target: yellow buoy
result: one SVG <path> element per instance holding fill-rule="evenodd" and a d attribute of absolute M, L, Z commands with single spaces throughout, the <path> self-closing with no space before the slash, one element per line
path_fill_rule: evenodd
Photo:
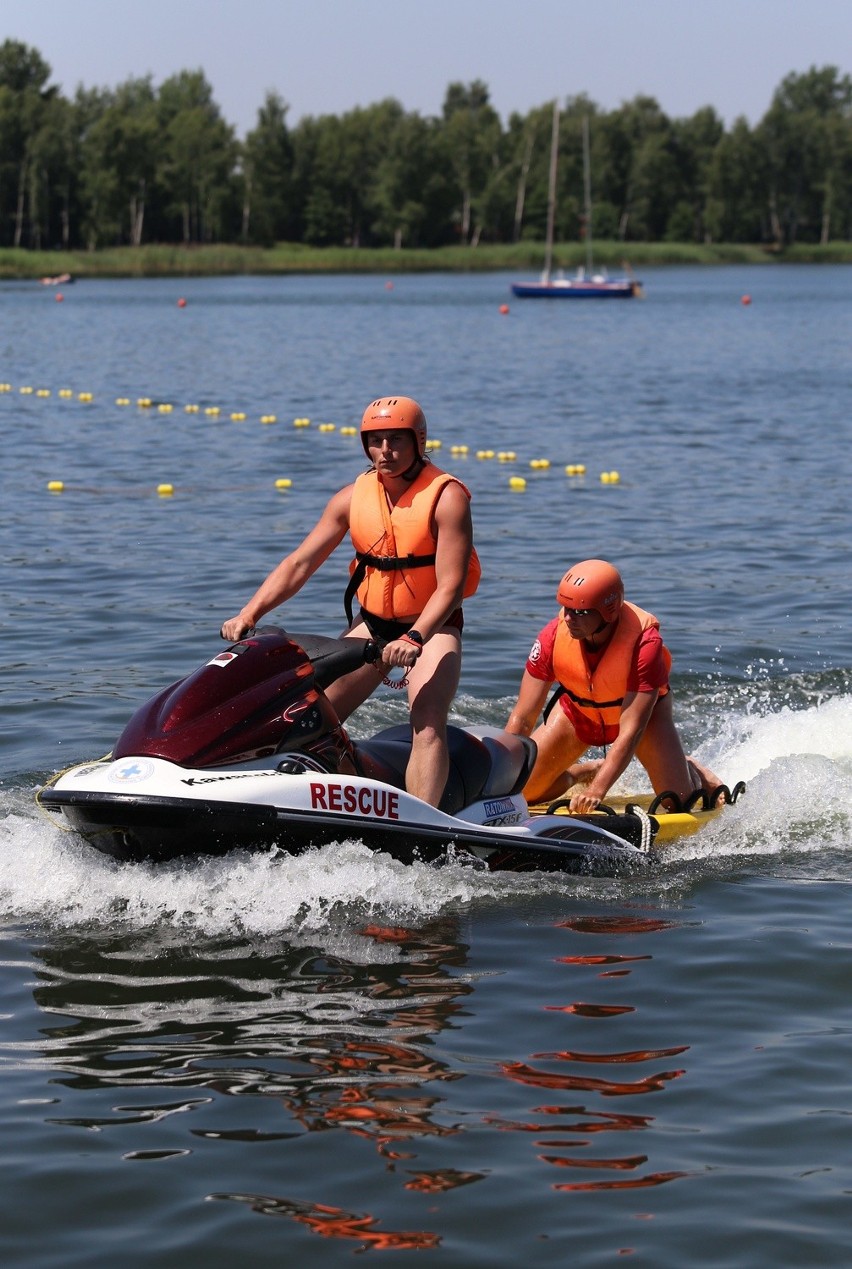
<path fill-rule="evenodd" d="M 467 455 L 469 452 L 469 447 L 465 444 L 453 444 L 451 447 L 451 454 L 456 455 Z"/>
<path fill-rule="evenodd" d="M 339 430 L 341 436 L 354 436 L 358 435 L 358 429 L 352 426 L 342 426 Z"/>
<path fill-rule="evenodd" d="M 173 485 L 168 483 L 162 483 L 157 486 L 157 494 L 161 496 L 166 497 L 173 495 L 174 491 Z"/>
<path fill-rule="evenodd" d="M 20 394 L 25 395 L 29 395 L 33 393 L 33 388 L 30 386 L 22 386 L 19 390 Z"/>
<path fill-rule="evenodd" d="M 230 413 L 230 417 L 232 421 L 245 421 L 247 417 L 246 413 L 238 411 Z"/>
<path fill-rule="evenodd" d="M 64 482 L 57 480 L 52 480 L 47 482 L 47 489 L 51 492 L 62 492 L 64 489 Z"/>
<path fill-rule="evenodd" d="M 158 406 L 158 412 L 163 413 L 168 413 L 172 412 L 173 408 L 172 404 L 168 403 L 160 403 Z"/>
<path fill-rule="evenodd" d="M 297 428 L 306 428 L 310 427 L 310 419 L 303 417 L 293 419 L 293 426 Z"/>
<path fill-rule="evenodd" d="M 198 404 L 193 404 L 192 403 L 184 405 L 184 412 L 188 414 L 195 414 L 199 413 L 199 408 Z"/>
<path fill-rule="evenodd" d="M 260 422 L 263 424 L 273 424 L 277 422 L 277 416 L 273 414 L 265 414 L 260 417 Z"/>
<path fill-rule="evenodd" d="M 275 482 L 275 487 L 280 490 L 289 489 L 292 485 L 292 480 L 289 478 L 278 478 Z"/>
<path fill-rule="evenodd" d="M 324 433 L 336 431 L 336 425 L 332 423 L 323 423 L 319 425 L 319 431 Z"/>
<path fill-rule="evenodd" d="M 79 392 L 78 395 L 78 400 L 82 402 L 91 402 L 93 399 L 93 394 L 90 392 Z"/>
<path fill-rule="evenodd" d="M 151 398 L 146 397 L 139 397 L 136 403 L 138 407 L 143 408 L 149 408 L 152 404 Z"/>
<path fill-rule="evenodd" d="M 204 412 L 206 416 L 215 417 L 220 414 L 220 407 L 216 406 L 207 406 Z"/>
<path fill-rule="evenodd" d="M 512 490 L 521 491 L 525 490 L 527 483 L 525 478 L 521 476 L 512 476 L 509 480 L 509 486 Z"/>
<path fill-rule="evenodd" d="M 433 440 L 427 440 L 425 447 L 426 451 L 437 450 L 441 449 L 442 445 L 442 441 L 438 438 Z"/>
<path fill-rule="evenodd" d="M 73 397 L 73 390 L 69 388 L 60 389 L 58 394 L 60 398 L 69 399 Z"/>
<path fill-rule="evenodd" d="M 50 397 L 51 393 L 49 389 L 38 389 L 36 395 L 43 398 L 46 397 Z"/>
<path fill-rule="evenodd" d="M 537 470 L 542 470 L 550 468 L 550 459 L 545 458 L 536 459 L 530 460 L 530 467 Z"/>
<path fill-rule="evenodd" d="M 129 406 L 130 402 L 130 399 L 126 397 L 120 397 L 116 399 L 116 406 Z"/>
<path fill-rule="evenodd" d="M 505 463 L 516 461 L 517 457 L 516 453 L 513 451 L 502 451 L 498 453 L 498 461 Z"/>

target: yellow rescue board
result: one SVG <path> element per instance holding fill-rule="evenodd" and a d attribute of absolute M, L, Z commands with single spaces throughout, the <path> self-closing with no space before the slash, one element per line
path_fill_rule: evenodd
<path fill-rule="evenodd" d="M 654 811 L 653 818 L 659 825 L 654 841 L 655 846 L 694 834 L 719 815 L 724 808 L 724 803 L 706 810 L 697 808 L 687 812 L 672 812 Z M 652 794 L 623 797 L 608 795 L 605 801 L 607 806 L 617 814 L 625 814 L 627 806 L 637 806 L 647 811 L 653 800 Z M 532 814 L 542 814 L 547 812 L 548 808 L 547 804 L 537 804 L 530 807 Z M 571 814 L 566 807 L 559 807 L 554 813 L 566 815 Z M 606 812 L 594 812 L 594 818 L 606 820 Z"/>

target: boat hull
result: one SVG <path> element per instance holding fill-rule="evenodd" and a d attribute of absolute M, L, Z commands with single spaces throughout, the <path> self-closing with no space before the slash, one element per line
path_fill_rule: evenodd
<path fill-rule="evenodd" d="M 564 281 L 516 283 L 511 284 L 512 293 L 519 298 L 566 299 L 633 299 L 638 293 L 638 284 L 629 281 L 581 282 L 568 280 Z"/>
<path fill-rule="evenodd" d="M 468 808 L 471 820 L 443 813 L 400 790 L 376 781 L 315 773 L 292 775 L 269 769 L 192 772 L 149 760 L 150 774 L 130 776 L 132 767 L 124 761 L 103 767 L 89 765 L 72 770 L 39 794 L 40 806 L 59 817 L 100 851 L 120 860 L 163 862 L 189 855 L 223 856 L 233 850 L 279 850 L 292 854 L 353 839 L 403 862 L 431 862 L 463 854 L 492 870 L 610 871 L 648 860 L 643 849 L 643 826 L 636 816 L 576 817 L 531 815 L 522 796 L 489 799 Z M 117 780 L 157 777 L 158 789 L 116 791 Z M 220 796 L 226 787 L 235 795 L 230 799 Z"/>

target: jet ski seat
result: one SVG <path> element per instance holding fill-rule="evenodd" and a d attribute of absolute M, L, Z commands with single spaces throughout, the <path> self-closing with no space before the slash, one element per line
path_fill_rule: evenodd
<path fill-rule="evenodd" d="M 456 814 L 469 804 L 488 797 L 508 796 L 521 791 L 535 762 L 535 743 L 525 737 L 511 735 L 499 729 L 485 726 L 467 729 L 450 726 L 448 732 L 450 767 L 448 778 L 438 809 L 448 814 Z M 400 788 L 405 788 L 405 770 L 410 753 L 411 729 L 409 724 L 400 724 L 386 729 L 368 740 L 358 743 L 356 747 L 359 770 L 366 777 L 380 780 Z"/>

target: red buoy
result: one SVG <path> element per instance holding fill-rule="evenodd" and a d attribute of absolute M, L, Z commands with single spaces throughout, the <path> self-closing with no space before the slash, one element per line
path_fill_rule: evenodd
<path fill-rule="evenodd" d="M 508 314 L 510 310 L 508 304 L 500 304 L 499 312 L 504 315 Z"/>
<path fill-rule="evenodd" d="M 186 307 L 187 302 L 185 298 L 180 297 L 177 302 L 178 307 L 182 308 Z"/>
<path fill-rule="evenodd" d="M 747 294 L 742 296 L 741 301 L 742 305 L 751 305 L 752 300 L 750 295 Z"/>

